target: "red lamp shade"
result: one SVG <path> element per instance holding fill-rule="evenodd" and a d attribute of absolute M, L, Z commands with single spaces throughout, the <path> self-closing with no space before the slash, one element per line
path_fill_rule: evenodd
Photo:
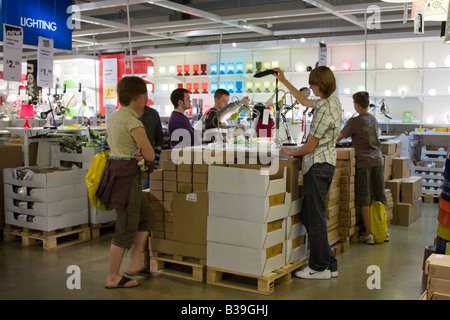
<path fill-rule="evenodd" d="M 184 75 L 182 74 L 183 70 L 183 66 L 181 65 L 177 65 L 177 70 L 178 74 L 176 75 L 180 76 Z"/>
<path fill-rule="evenodd" d="M 25 118 L 25 123 L 23 127 L 24 128 L 31 128 L 28 122 L 28 120 L 29 118 L 34 116 L 34 110 L 33 105 L 27 104 L 22 104 L 19 114 L 19 116 Z"/>
<path fill-rule="evenodd" d="M 189 73 L 190 69 L 190 65 L 184 65 L 184 70 L 185 74 L 183 75 L 187 76 L 191 75 Z"/>
<path fill-rule="evenodd" d="M 194 64 L 193 67 L 194 74 L 192 75 L 199 75 L 198 70 L 199 72 L 199 66 L 198 64 Z"/>

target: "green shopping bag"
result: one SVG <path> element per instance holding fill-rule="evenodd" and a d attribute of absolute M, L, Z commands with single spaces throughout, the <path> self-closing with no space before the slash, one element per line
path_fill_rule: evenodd
<path fill-rule="evenodd" d="M 374 241 L 377 243 L 383 243 L 386 238 L 388 230 L 387 225 L 387 217 L 385 205 L 379 201 L 373 201 L 370 207 L 370 214 L 371 230 L 374 237 Z"/>

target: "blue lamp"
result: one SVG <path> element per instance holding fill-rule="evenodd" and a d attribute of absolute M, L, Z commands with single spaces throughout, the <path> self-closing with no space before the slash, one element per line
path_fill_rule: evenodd
<path fill-rule="evenodd" d="M 234 63 L 229 63 L 227 64 L 228 74 L 234 74 Z"/>
<path fill-rule="evenodd" d="M 242 93 L 242 88 L 243 84 L 242 81 L 236 81 L 236 93 Z"/>
<path fill-rule="evenodd" d="M 243 74 L 243 62 L 237 62 L 236 65 L 236 74 Z"/>
<path fill-rule="evenodd" d="M 216 82 L 211 82 L 211 93 L 215 93 L 218 88 L 218 83 Z"/>
<path fill-rule="evenodd" d="M 217 72 L 218 68 L 217 63 L 212 63 L 211 66 L 211 75 L 217 75 Z"/>
<path fill-rule="evenodd" d="M 227 85 L 227 89 L 229 93 L 234 93 L 234 82 L 228 82 Z"/>
<path fill-rule="evenodd" d="M 220 74 L 225 74 L 225 63 L 220 63 Z"/>

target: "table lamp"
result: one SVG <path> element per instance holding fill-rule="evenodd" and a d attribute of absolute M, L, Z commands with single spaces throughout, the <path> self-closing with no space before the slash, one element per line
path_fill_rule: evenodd
<path fill-rule="evenodd" d="M 22 104 L 21 107 L 19 114 L 19 116 L 25 118 L 25 123 L 23 127 L 24 128 L 31 128 L 31 127 L 28 122 L 28 120 L 29 118 L 34 116 L 34 110 L 33 105 L 29 104 Z"/>

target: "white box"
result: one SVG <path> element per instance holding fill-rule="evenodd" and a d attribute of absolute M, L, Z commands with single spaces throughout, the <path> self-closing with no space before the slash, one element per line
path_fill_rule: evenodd
<path fill-rule="evenodd" d="M 102 211 L 94 207 L 93 205 L 89 204 L 89 223 L 94 224 L 101 224 L 106 223 L 117 220 L 117 213 L 115 209 L 113 209 L 109 211 Z"/>
<path fill-rule="evenodd" d="M 208 171 L 208 191 L 245 195 L 263 196 L 265 197 L 279 193 L 286 192 L 286 182 L 287 168 L 284 169 L 282 178 L 276 179 L 275 176 L 262 175 L 260 170 L 256 169 L 250 169 L 233 167 L 215 166 L 209 166 Z"/>
<path fill-rule="evenodd" d="M 61 161 L 78 162 L 82 163 L 82 168 L 88 170 L 94 156 L 101 151 L 101 147 L 82 147 L 81 153 L 77 153 L 73 154 L 60 151 L 60 146 L 55 144 L 51 146 L 51 164 L 54 166 L 61 167 Z"/>
<path fill-rule="evenodd" d="M 276 247 L 271 247 L 267 249 L 259 249 L 237 246 L 207 241 L 207 266 L 246 274 L 260 276 L 266 274 L 284 266 L 285 264 L 285 242 L 276 245 Z M 276 253 L 272 256 L 271 252 L 274 248 Z"/>
<path fill-rule="evenodd" d="M 34 202 L 33 205 L 34 205 L 33 209 L 23 208 L 14 205 L 14 199 L 9 197 L 5 197 L 5 209 L 15 212 L 29 215 L 40 216 L 55 216 L 67 213 L 74 212 L 78 212 L 84 210 L 88 208 L 88 202 L 86 197 L 79 198 L 69 199 L 53 202 Z"/>
<path fill-rule="evenodd" d="M 88 209 L 78 212 L 73 212 L 60 215 L 56 216 L 48 217 L 35 216 L 32 222 L 23 221 L 19 219 L 14 219 L 14 212 L 5 209 L 5 218 L 6 224 L 28 228 L 36 230 L 47 231 L 51 231 L 59 229 L 78 225 L 88 223 Z"/>
<path fill-rule="evenodd" d="M 301 212 L 302 207 L 304 198 L 302 197 L 303 198 L 299 198 L 293 201 L 292 202 L 289 214 L 289 216 L 292 216 L 297 214 Z"/>
<path fill-rule="evenodd" d="M 306 233 L 306 229 L 304 225 L 302 223 L 300 219 L 300 214 L 295 214 L 297 215 L 290 216 L 286 218 L 286 235 L 285 239 L 287 240 L 295 238 L 301 235 L 307 234 Z"/>
<path fill-rule="evenodd" d="M 209 215 L 219 217 L 263 223 L 269 222 L 285 218 L 289 215 L 289 211 L 292 203 L 290 193 L 285 193 L 284 203 L 279 205 L 270 206 L 270 202 L 269 197 L 250 195 L 225 193 L 210 191 L 209 194 Z"/>
<path fill-rule="evenodd" d="M 25 201 L 42 202 L 53 202 L 58 201 L 61 199 L 80 198 L 85 197 L 87 202 L 88 196 L 86 183 L 81 183 L 74 185 L 65 185 L 57 187 L 51 188 L 33 188 L 30 195 L 23 195 L 13 192 L 13 185 L 9 184 L 4 184 L 4 196 L 16 199 Z"/>
<path fill-rule="evenodd" d="M 211 216 L 208 216 L 207 235 L 207 241 L 217 242 L 231 245 L 261 249 L 265 249 L 284 241 L 285 240 L 286 226 L 286 219 L 282 219 L 267 223 L 252 222 Z"/>
<path fill-rule="evenodd" d="M 85 183 L 85 177 L 88 170 L 82 169 L 56 170 L 52 172 L 46 173 L 34 173 L 31 180 L 22 180 L 13 178 L 13 170 L 18 169 L 23 169 L 40 170 L 51 169 L 51 167 L 20 167 L 18 168 L 8 168 L 4 169 L 3 175 L 4 179 L 4 183 L 20 186 L 32 187 L 37 188 L 48 188 Z"/>
<path fill-rule="evenodd" d="M 286 262 L 284 263 L 288 264 L 308 257 L 308 253 L 306 239 L 305 237 L 305 243 L 299 245 L 296 241 L 299 239 L 294 239 L 286 240 Z"/>

